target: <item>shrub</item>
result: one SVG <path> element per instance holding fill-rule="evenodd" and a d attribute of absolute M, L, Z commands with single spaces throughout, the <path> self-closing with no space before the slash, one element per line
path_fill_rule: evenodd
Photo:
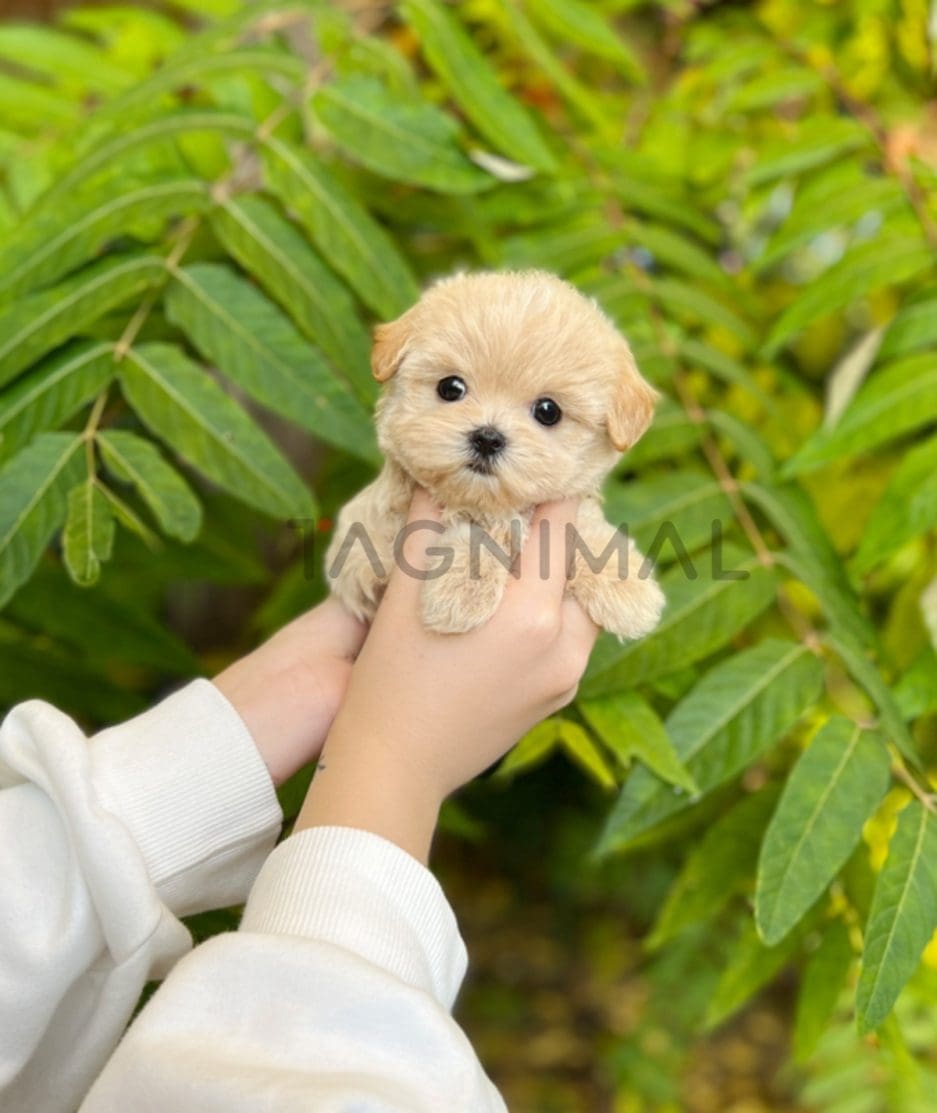
<path fill-rule="evenodd" d="M 615 798 L 595 852 L 677 863 L 648 945 L 690 953 L 714 926 L 737 937 L 698 1020 L 718 1026 L 788 966 L 802 970 L 793 1037 L 796 1055 L 828 1078 L 875 1048 L 843 1033 L 853 999 L 860 1033 L 880 1030 L 880 1087 L 845 1082 L 823 1109 L 920 1108 L 937 1080 L 924 1052 L 935 1031 L 915 1010 L 935 992 L 921 957 L 937 925 L 937 827 L 929 774 L 937 699 L 937 439 L 935 128 L 922 109 L 931 88 L 932 52 L 924 0 L 836 4 L 770 0 L 754 5 L 568 0 L 405 0 L 399 5 L 174 0 L 171 9 L 75 8 L 54 27 L 0 27 L 0 701 L 44 695 L 92 725 L 134 712 L 169 683 L 232 653 L 322 595 L 318 545 L 330 514 L 373 473 L 379 459 L 370 423 L 369 324 L 406 309 L 426 279 L 457 266 L 541 266 L 557 271 L 597 298 L 630 338 L 641 367 L 666 395 L 652 428 L 607 484 L 608 511 L 657 556 L 669 600 L 661 628 L 637 645 L 601 638 L 575 705 L 525 737 L 498 774 L 510 778 L 560 751 Z M 227 585 L 222 615 L 247 598 L 245 621 L 188 636 L 202 584 Z"/>

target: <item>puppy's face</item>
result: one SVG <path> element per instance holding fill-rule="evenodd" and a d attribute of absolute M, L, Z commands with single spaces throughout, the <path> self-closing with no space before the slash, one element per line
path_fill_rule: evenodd
<path fill-rule="evenodd" d="M 486 514 L 507 514 L 547 500 L 595 493 L 617 456 L 637 441 L 651 420 L 656 393 L 639 375 L 625 340 L 597 307 L 570 285 L 543 271 L 464 274 L 438 282 L 401 318 L 376 329 L 372 363 L 376 378 L 387 384 L 378 405 L 377 428 L 381 449 L 446 506 Z"/>

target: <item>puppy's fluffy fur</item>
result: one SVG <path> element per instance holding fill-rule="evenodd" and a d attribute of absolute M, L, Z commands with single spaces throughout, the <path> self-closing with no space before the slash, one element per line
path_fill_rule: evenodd
<path fill-rule="evenodd" d="M 356 617 L 371 618 L 394 561 L 394 541 L 405 522 L 414 483 L 422 484 L 442 507 L 445 533 L 432 543 L 454 552 L 449 571 L 422 583 L 422 613 L 426 626 L 440 632 L 464 632 L 485 622 L 497 608 L 509 571 L 487 546 L 469 544 L 474 523 L 505 551 L 517 542 L 518 521 L 523 535 L 537 503 L 567 497 L 580 498 L 577 527 L 582 543 L 598 558 L 617 532 L 603 517 L 599 499 L 600 485 L 619 455 L 637 441 L 650 423 L 657 394 L 639 374 L 627 342 L 594 303 L 551 273 L 532 271 L 461 274 L 437 282 L 401 318 L 376 328 L 371 362 L 375 377 L 385 385 L 377 406 L 378 441 L 387 461 L 379 477 L 342 509 L 325 562 L 332 590 Z M 598 625 L 625 639 L 643 636 L 657 625 L 664 600 L 656 581 L 644 570 L 640 553 L 629 543 L 626 576 L 622 578 L 617 557 L 594 569 L 580 552 L 575 557 L 568 588 Z M 495 430 L 505 442 L 496 455 L 480 458 L 470 439 L 478 429 Z M 563 414 L 557 423 L 546 427 L 532 416 L 535 402 L 552 398 Z M 458 376 L 465 384 L 464 398 L 445 402 L 437 386 L 447 376 Z M 353 531 L 368 543 L 351 543 Z"/>

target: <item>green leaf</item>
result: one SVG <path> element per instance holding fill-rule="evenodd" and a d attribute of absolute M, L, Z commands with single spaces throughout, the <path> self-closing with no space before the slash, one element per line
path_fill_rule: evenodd
<path fill-rule="evenodd" d="M 619 144 L 597 154 L 612 162 L 611 171 L 615 178 L 610 185 L 629 212 L 643 213 L 663 222 L 688 229 L 709 241 L 718 242 L 720 234 L 719 226 L 708 216 L 701 212 L 690 196 L 684 196 L 682 186 L 675 186 L 672 181 L 642 179 L 634 174 L 625 156 L 619 151 Z"/>
<path fill-rule="evenodd" d="M 561 740 L 564 730 L 571 729 L 582 731 L 579 725 L 555 716 L 541 722 L 526 733 L 501 762 L 493 775 L 496 780 L 507 780 L 518 773 L 540 764 L 555 751 Z"/>
<path fill-rule="evenodd" d="M 133 484 L 156 518 L 166 534 L 186 542 L 193 540 L 201 528 L 202 516 L 200 503 L 183 477 L 167 463 L 154 445 L 130 432 L 111 430 L 97 434 L 97 442 L 103 459 L 109 470 L 120 480 Z"/>
<path fill-rule="evenodd" d="M 825 724 L 795 765 L 788 778 L 778 808 L 770 824 L 761 848 L 756 893 L 756 923 L 763 941 L 770 946 L 784 938 L 814 904 L 849 857 L 861 838 L 863 826 L 875 811 L 890 786 L 890 762 L 883 738 L 841 717 L 834 717 Z"/>
<path fill-rule="evenodd" d="M 900 714 L 906 719 L 912 720 L 937 708 L 937 652 L 932 648 L 928 648 L 918 657 L 893 689 L 893 697 Z"/>
<path fill-rule="evenodd" d="M 900 183 L 889 177 L 852 179 L 845 186 L 839 175 L 829 182 L 829 187 L 819 196 L 817 190 L 801 190 L 791 214 L 768 242 L 756 261 L 757 271 L 762 272 L 775 265 L 796 249 L 819 237 L 823 233 L 858 221 L 871 212 L 887 214 L 906 201 Z"/>
<path fill-rule="evenodd" d="M 784 311 L 770 332 L 765 345 L 765 356 L 772 359 L 793 336 L 812 323 L 850 305 L 855 301 L 885 286 L 897 285 L 919 276 L 934 266 L 933 249 L 920 238 L 895 235 L 883 235 L 872 241 L 861 243 L 854 247 L 836 264 L 810 283 Z"/>
<path fill-rule="evenodd" d="M 726 113 L 752 112 L 769 108 L 781 102 L 812 96 L 824 88 L 823 78 L 814 71 L 802 66 L 787 66 L 767 73 L 758 72 L 754 78 L 733 89 L 727 98 L 723 107 Z"/>
<path fill-rule="evenodd" d="M 590 698 L 613 693 L 675 671 L 704 657 L 729 641 L 768 607 L 775 598 L 777 579 L 774 571 L 759 564 L 756 558 L 741 559 L 739 550 L 727 547 L 721 555 L 725 570 L 740 574 L 743 578 L 727 578 L 721 568 L 705 567 L 698 579 L 690 579 L 682 566 L 674 569 L 660 581 L 667 601 L 660 624 L 648 638 L 622 646 L 610 638 L 602 638 L 591 660 L 580 689 L 583 697 Z M 697 568 L 713 561 L 711 552 L 697 560 Z"/>
<path fill-rule="evenodd" d="M 311 155 L 271 138 L 265 143 L 264 164 L 266 185 L 294 214 L 331 266 L 342 275 L 370 307 L 387 319 L 396 317 L 418 299 L 419 288 L 406 261 L 388 234 Z"/>
<path fill-rule="evenodd" d="M 829 429 L 818 430 L 784 467 L 783 474 L 790 476 L 812 471 L 832 461 L 872 449 L 937 418 L 937 357 L 931 352 L 902 359 L 876 371 L 860 391 L 837 425 Z"/>
<path fill-rule="evenodd" d="M 879 350 L 878 357 L 880 361 L 893 360 L 906 355 L 921 348 L 933 347 L 937 342 L 937 299 L 932 290 L 925 290 L 917 298 L 901 308 L 888 327 Z"/>
<path fill-rule="evenodd" d="M 819 696 L 823 683 L 823 664 L 802 645 L 767 638 L 758 646 L 741 652 L 716 665 L 672 711 L 665 724 L 674 749 L 704 794 L 731 779 L 784 735 Z M 686 795 L 680 795 L 646 770 L 638 767 L 630 777 L 610 815 L 598 848 L 600 853 L 622 849 L 640 835 L 692 803 Z"/>
<path fill-rule="evenodd" d="M 793 485 L 771 485 L 764 483 L 743 483 L 741 488 L 746 500 L 753 502 L 763 511 L 788 544 L 789 549 L 776 555 L 777 562 L 787 567 L 810 588 L 818 598 L 832 626 L 859 645 L 871 649 L 877 648 L 877 640 L 874 629 L 862 613 L 859 602 L 845 572 L 843 562 L 827 535 L 807 494 Z"/>
<path fill-rule="evenodd" d="M 146 702 L 141 693 L 119 687 L 97 667 L 91 667 L 84 656 L 75 652 L 64 652 L 47 638 L 25 638 L 21 631 L 11 632 L 0 629 L 0 703 L 9 708 L 29 698 L 40 698 L 92 721 L 121 722 L 145 709 Z"/>
<path fill-rule="evenodd" d="M 557 164 L 528 113 L 502 86 L 499 77 L 454 15 L 436 0 L 403 0 L 401 14 L 417 35 L 428 62 L 452 93 L 453 97 L 482 134 L 508 157 L 542 171 L 552 172 Z"/>
<path fill-rule="evenodd" d="M 645 554 L 652 552 L 657 563 L 676 559 L 675 543 L 685 552 L 692 552 L 712 540 L 713 522 L 719 520 L 725 528 L 733 522 L 734 516 L 731 504 L 718 483 L 701 471 L 686 469 L 624 483 L 613 480 L 605 486 L 605 512 L 608 520 L 626 530 Z M 662 527 L 677 536 L 678 542 L 665 542 Z"/>
<path fill-rule="evenodd" d="M 325 83 L 314 95 L 312 105 L 317 119 L 347 156 L 373 171 L 394 181 L 406 182 L 453 194 L 472 193 L 492 185 L 492 179 L 464 156 L 457 145 L 459 126 L 453 119 L 430 104 L 404 101 L 392 94 L 376 79 L 358 74 Z"/>
<path fill-rule="evenodd" d="M 801 1062 L 812 1055 L 828 1026 L 837 1004 L 853 961 L 854 954 L 848 928 L 842 920 L 836 919 L 826 929 L 819 945 L 809 958 L 803 970 L 797 1004 L 793 1040 L 795 1058 Z"/>
<path fill-rule="evenodd" d="M 528 7 L 530 14 L 563 43 L 576 46 L 599 57 L 618 64 L 627 75 L 633 77 L 643 77 L 642 68 L 629 46 L 615 31 L 605 17 L 591 5 L 580 0 L 530 0 Z"/>
<path fill-rule="evenodd" d="M 749 186 L 759 186 L 783 178 L 788 178 L 829 163 L 841 155 L 871 145 L 871 139 L 865 128 L 854 118 L 811 116 L 806 117 L 796 138 L 792 140 L 786 136 L 767 145 L 756 163 L 748 172 L 747 178 Z"/>
<path fill-rule="evenodd" d="M 754 877 L 760 840 L 778 798 L 777 786 L 769 785 L 755 793 L 745 796 L 707 830 L 701 841 L 692 846 L 670 890 L 647 942 L 650 948 L 656 949 L 690 927 L 712 921 L 731 900 Z"/>
<path fill-rule="evenodd" d="M 594 781 L 604 789 L 615 789 L 619 783 L 603 755 L 589 736 L 578 724 L 560 718 L 559 742 L 562 749 L 572 761 L 576 764 Z"/>
<path fill-rule="evenodd" d="M 932 438 L 909 450 L 892 476 L 885 491 L 876 504 L 865 527 L 859 548 L 853 563 L 858 572 L 868 572 L 910 540 L 932 529 L 937 523 L 937 438 Z"/>
<path fill-rule="evenodd" d="M 51 90 L 47 87 L 13 77 L 0 71 L 0 114 L 5 126 L 31 135 L 49 127 L 64 128 L 74 125 L 78 112 L 78 107 L 73 100 Z"/>
<path fill-rule="evenodd" d="M 279 77 L 298 86 L 306 76 L 306 66 L 299 57 L 279 49 L 258 48 L 254 49 L 234 49 L 216 53 L 203 52 L 173 60 L 162 66 L 146 80 L 137 83 L 95 115 L 94 124 L 115 121 L 126 123 L 140 108 L 149 109 L 160 103 L 160 98 L 167 92 L 201 85 L 220 76 L 229 75 L 260 74 Z"/>
<path fill-rule="evenodd" d="M 126 87 L 133 79 L 132 74 L 115 63 L 109 55 L 82 38 L 47 27 L 23 24 L 11 24 L 0 28 L 0 56 L 3 60 L 44 75 L 55 83 L 69 89 L 88 90 L 111 95 Z"/>
<path fill-rule="evenodd" d="M 915 799 L 899 815 L 897 830 L 889 846 L 888 857 L 878 878 L 867 925 L 856 1001 L 859 1032 L 864 1033 L 877 1028 L 888 1016 L 902 988 L 917 968 L 924 949 L 937 928 L 937 826 L 932 815 Z"/>
<path fill-rule="evenodd" d="M 17 589 L 28 579 L 48 544 L 65 519 L 67 511 L 67 493 L 81 477 L 84 461 L 80 450 L 84 443 L 81 437 L 68 433 L 43 433 L 9 461 L 0 472 L 0 607 L 6 604 Z"/>
<path fill-rule="evenodd" d="M 722 410 L 706 410 L 705 416 L 708 423 L 715 433 L 722 435 L 740 459 L 752 467 L 759 478 L 770 481 L 776 472 L 776 462 L 772 452 L 758 433 L 747 423 Z"/>
<path fill-rule="evenodd" d="M 729 276 L 714 258 L 711 250 L 708 246 L 704 248 L 684 234 L 664 225 L 642 221 L 626 225 L 625 231 L 629 241 L 648 252 L 656 262 L 689 277 L 725 289 L 729 283 Z"/>
<path fill-rule="evenodd" d="M 59 427 L 99 394 L 114 376 L 113 345 L 106 343 L 78 342 L 41 364 L 0 394 L 0 457 L 8 456 L 25 444 L 38 432 Z"/>
<path fill-rule="evenodd" d="M 879 713 L 881 727 L 905 759 L 913 766 L 921 769 L 921 758 L 893 695 L 877 666 L 866 654 L 862 646 L 840 632 L 825 634 L 825 641 L 841 659 L 852 677 L 866 692 L 875 705 Z"/>
<path fill-rule="evenodd" d="M 747 923 L 732 949 L 730 962 L 723 972 L 713 994 L 704 1022 L 705 1030 L 710 1031 L 721 1024 L 741 1008 L 761 989 L 773 980 L 782 969 L 791 961 L 801 944 L 800 933 L 791 934 L 781 945 L 769 948 L 762 943 L 753 926 Z"/>
<path fill-rule="evenodd" d="M 50 213 L 41 212 L 31 221 L 27 221 L 15 236 L 9 239 L 0 254 L 0 294 L 5 297 L 49 284 L 76 266 L 91 260 L 106 240 L 126 233 L 128 227 L 141 218 L 151 219 L 206 211 L 209 204 L 209 194 L 204 182 L 187 179 L 172 179 L 145 185 L 116 196 L 112 187 Z"/>
<path fill-rule="evenodd" d="M 262 293 L 220 264 L 195 264 L 176 272 L 165 302 L 169 319 L 185 332 L 205 357 L 262 405 L 315 433 L 318 437 L 372 463 L 380 460 L 370 418 L 348 387 L 331 372 L 316 349 L 299 334 L 291 323 Z"/>
<path fill-rule="evenodd" d="M 289 313 L 298 326 L 327 355 L 337 373 L 348 379 L 360 400 L 369 406 L 377 393 L 369 362 L 370 339 L 358 316 L 353 298 L 343 284 L 323 262 L 296 227 L 281 215 L 274 204 L 260 196 L 241 196 L 224 200 L 211 216 L 212 227 L 224 247 Z"/>
<path fill-rule="evenodd" d="M 552 46 L 545 40 L 519 7 L 510 0 L 495 0 L 499 17 L 503 20 L 521 49 L 581 117 L 610 138 L 614 134 L 612 114 L 605 109 L 594 92 L 576 78 L 557 56 Z"/>
<path fill-rule="evenodd" d="M 274 517 L 314 517 L 316 508 L 312 495 L 272 443 L 236 403 L 204 371 L 172 345 L 153 343 L 131 348 L 118 370 L 124 395 L 143 423 L 197 470 L 242 501 Z"/>
<path fill-rule="evenodd" d="M 756 336 L 751 326 L 721 300 L 694 284 L 671 278 L 648 279 L 650 296 L 676 317 L 723 329 L 733 335 L 744 348 L 754 347 Z"/>
<path fill-rule="evenodd" d="M 623 770 L 627 770 L 635 757 L 660 778 L 695 795 L 699 789 L 678 757 L 661 721 L 651 706 L 637 692 L 626 692 L 596 700 L 583 700 L 576 705 L 586 721 L 603 743 L 615 756 Z"/>
<path fill-rule="evenodd" d="M 59 285 L 11 304 L 0 310 L 0 385 L 5 384 L 41 356 L 80 331 L 112 309 L 141 294 L 166 275 L 163 259 L 155 256 L 143 255 L 110 259 L 89 268 Z"/>
<path fill-rule="evenodd" d="M 629 472 L 650 463 L 677 458 L 694 448 L 700 441 L 703 427 L 697 422 L 692 421 L 682 408 L 665 398 L 659 405 L 650 429 L 633 448 L 629 450 L 623 461 L 623 467 Z"/>
<path fill-rule="evenodd" d="M 80 184 L 90 178 L 101 169 L 117 165 L 128 152 L 173 138 L 191 134 L 208 133 L 244 139 L 253 138 L 255 125 L 250 119 L 236 114 L 206 110 L 185 110 L 165 114 L 100 143 L 72 165 L 36 202 L 36 209 L 46 209 L 63 196 L 73 196 Z"/>
<path fill-rule="evenodd" d="M 74 582 L 81 586 L 91 586 L 100 578 L 101 565 L 110 558 L 113 547 L 115 524 L 110 504 L 93 479 L 87 479 L 71 490 L 68 497 L 68 511 L 63 536 L 63 554 L 65 566 Z"/>
<path fill-rule="evenodd" d="M 621 230 L 610 226 L 606 220 L 590 214 L 577 214 L 574 218 L 543 226 L 505 238 L 501 244 L 502 264 L 513 269 L 538 268 L 550 269 L 562 274 L 569 274 L 588 267 L 620 250 L 623 246 L 624 238 Z"/>

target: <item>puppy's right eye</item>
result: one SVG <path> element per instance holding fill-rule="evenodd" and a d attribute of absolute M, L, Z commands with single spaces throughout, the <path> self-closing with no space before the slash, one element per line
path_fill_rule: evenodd
<path fill-rule="evenodd" d="M 458 376 L 452 375 L 440 380 L 437 385 L 437 392 L 440 398 L 447 402 L 453 402 L 461 400 L 467 393 L 467 387 L 463 379 Z"/>

